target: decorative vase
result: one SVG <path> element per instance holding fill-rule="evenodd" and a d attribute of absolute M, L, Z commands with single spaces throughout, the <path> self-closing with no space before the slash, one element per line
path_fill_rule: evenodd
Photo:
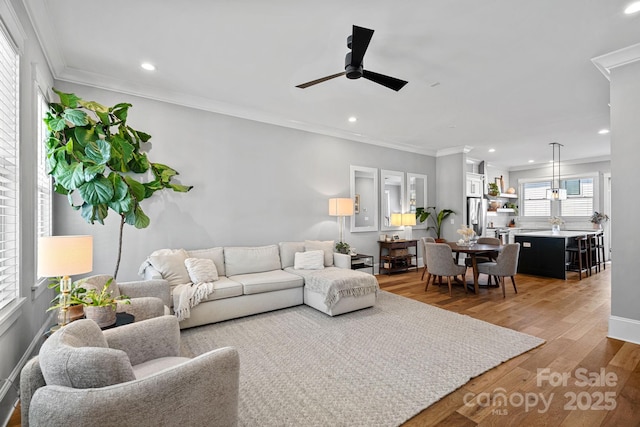
<path fill-rule="evenodd" d="M 598 223 L 593 223 L 593 229 L 596 230 L 602 230 L 602 224 Z"/>
<path fill-rule="evenodd" d="M 553 224 L 552 227 L 552 233 L 554 234 L 558 234 L 560 230 L 560 225 L 556 224 Z"/>
<path fill-rule="evenodd" d="M 88 319 L 94 320 L 101 328 L 105 327 L 110 326 L 116 323 L 116 311 L 114 307 L 108 306 L 84 306 L 85 317 Z"/>

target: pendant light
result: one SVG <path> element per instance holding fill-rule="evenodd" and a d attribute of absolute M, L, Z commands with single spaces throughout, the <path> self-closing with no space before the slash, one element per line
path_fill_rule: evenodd
<path fill-rule="evenodd" d="M 549 200 L 566 200 L 567 196 L 566 189 L 560 188 L 561 179 L 560 172 L 560 150 L 563 145 L 557 142 L 553 142 L 548 145 L 552 145 L 552 151 L 553 155 L 552 159 L 552 177 L 551 188 L 546 190 L 546 198 Z M 555 173 L 556 167 L 555 154 L 557 148 L 558 154 L 558 160 L 557 164 L 558 176 L 557 184 L 556 186 Z"/>

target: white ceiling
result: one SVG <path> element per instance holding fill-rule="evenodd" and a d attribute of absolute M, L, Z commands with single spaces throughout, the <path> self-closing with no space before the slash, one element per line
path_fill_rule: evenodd
<path fill-rule="evenodd" d="M 640 14 L 626 15 L 622 12 L 630 0 L 431 0 L 356 0 L 346 1 L 256 0 L 111 0 L 107 2 L 79 0 L 24 0 L 56 79 L 86 84 L 290 127 L 433 155 L 464 146 L 473 147 L 468 156 L 513 169 L 528 165 L 528 159 L 546 165 L 553 154 L 548 142 L 562 142 L 562 161 L 608 157 L 610 153 L 610 135 L 598 135 L 598 130 L 609 127 L 609 83 L 590 59 L 640 42 Z M 347 37 L 353 24 L 376 30 L 364 60 L 364 68 L 410 81 L 399 93 L 363 79 L 338 78 L 303 90 L 294 85 L 343 71 Z M 150 73 L 139 68 L 142 61 L 152 62 L 158 69 Z M 354 124 L 347 121 L 349 115 L 358 117 Z"/>

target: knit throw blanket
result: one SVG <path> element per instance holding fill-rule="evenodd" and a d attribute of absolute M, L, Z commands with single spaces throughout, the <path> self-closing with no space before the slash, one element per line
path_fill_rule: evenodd
<path fill-rule="evenodd" d="M 379 286 L 375 276 L 361 272 L 338 268 L 328 268 L 323 270 L 316 270 L 308 274 L 304 274 L 305 280 L 305 286 L 308 290 L 325 295 L 325 303 L 328 308 L 332 308 L 341 298 L 349 296 L 357 297 L 379 292 Z"/>
<path fill-rule="evenodd" d="M 177 285 L 173 290 L 174 308 L 174 312 L 179 321 L 185 320 L 190 317 L 190 309 L 194 307 L 209 296 L 214 290 L 214 284 L 211 282 L 202 282 L 197 284 L 185 284 Z"/>

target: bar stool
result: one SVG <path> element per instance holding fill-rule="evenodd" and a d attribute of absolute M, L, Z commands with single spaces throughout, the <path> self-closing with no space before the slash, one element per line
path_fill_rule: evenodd
<path fill-rule="evenodd" d="M 579 273 L 579 280 L 581 280 L 583 271 L 588 277 L 591 273 L 590 253 L 588 249 L 588 239 L 586 235 L 574 237 L 575 245 L 568 245 L 565 252 L 569 254 L 569 260 L 566 264 L 566 271 L 573 271 Z"/>
<path fill-rule="evenodd" d="M 599 272 L 603 269 L 606 269 L 606 264 L 604 240 L 604 235 L 603 231 L 600 231 L 590 236 L 591 249 L 593 254 L 592 257 L 594 265 L 591 267 L 596 267 L 596 271 Z"/>

